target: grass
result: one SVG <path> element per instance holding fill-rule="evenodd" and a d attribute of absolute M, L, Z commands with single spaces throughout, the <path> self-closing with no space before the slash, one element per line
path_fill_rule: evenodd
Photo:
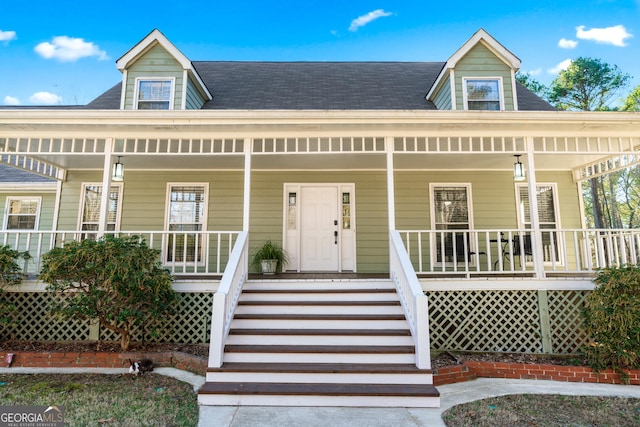
<path fill-rule="evenodd" d="M 443 414 L 443 420 L 448 427 L 461 427 L 466 426 L 481 427 L 485 426 L 500 427 L 534 426 L 539 427 L 572 426 L 612 426 L 619 427 L 640 425 L 640 399 L 632 398 L 577 396 L 524 394 L 497 397 L 476 401 L 452 407 Z"/>
<path fill-rule="evenodd" d="M 198 411 L 197 396 L 191 385 L 168 377 L 151 373 L 142 376 L 89 374 L 22 374 L 0 375 L 0 405 L 51 405 L 64 406 L 66 425 L 99 426 L 195 426 L 198 422 Z"/>

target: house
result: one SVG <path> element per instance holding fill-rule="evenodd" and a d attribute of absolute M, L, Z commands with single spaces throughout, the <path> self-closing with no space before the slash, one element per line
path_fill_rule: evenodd
<path fill-rule="evenodd" d="M 581 181 L 628 165 L 640 145 L 640 115 L 634 113 L 559 112 L 515 81 L 521 60 L 481 28 L 444 62 L 409 63 L 385 62 L 227 62 L 190 60 L 156 29 L 116 61 L 123 80 L 85 106 L 69 108 L 0 109 L 0 163 L 50 177 L 56 184 L 55 220 L 50 231 L 23 220 L 21 228 L 7 227 L 6 211 L 0 238 L 41 254 L 44 246 L 111 233 L 139 235 L 162 252 L 163 261 L 177 277 L 176 287 L 183 292 L 216 292 L 205 308 L 211 316 L 209 378 L 199 397 L 204 404 L 284 404 L 292 404 L 437 406 L 437 392 L 430 388 L 430 349 L 445 349 L 573 353 L 586 341 L 577 315 L 595 268 L 637 261 L 640 239 L 634 230 L 593 230 L 584 228 Z M 247 274 L 250 251 L 268 239 L 281 242 L 289 254 L 288 273 L 266 280 Z M 28 272 L 38 272 L 37 256 Z"/>

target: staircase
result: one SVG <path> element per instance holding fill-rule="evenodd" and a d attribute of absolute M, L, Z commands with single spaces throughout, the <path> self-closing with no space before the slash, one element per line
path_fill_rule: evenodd
<path fill-rule="evenodd" d="M 346 281 L 327 280 L 323 281 L 248 281 L 244 286 L 226 342 L 222 368 L 208 368 L 205 385 L 199 390 L 199 403 L 203 405 L 312 406 L 426 407 L 439 407 L 439 393 L 432 384 L 432 371 L 416 369 L 413 341 L 392 281 L 386 280 Z"/>

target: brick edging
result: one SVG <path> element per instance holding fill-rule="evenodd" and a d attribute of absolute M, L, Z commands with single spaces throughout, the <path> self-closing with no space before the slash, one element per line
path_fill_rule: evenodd
<path fill-rule="evenodd" d="M 547 364 L 534 364 L 487 362 L 466 361 L 461 365 L 434 369 L 434 386 L 442 385 L 473 380 L 477 378 L 498 378 L 546 380 L 569 382 L 640 385 L 640 370 L 633 370 L 625 371 L 628 375 L 628 383 L 623 382 L 620 374 L 611 369 L 595 372 L 591 368 L 582 366 L 567 366 Z"/>
<path fill-rule="evenodd" d="M 121 353 L 107 352 L 55 352 L 1 351 L 0 362 L 5 361 L 8 353 L 14 353 L 12 367 L 103 368 L 129 368 L 129 360 L 151 359 L 157 367 L 172 367 L 205 376 L 207 371 L 208 359 L 181 352 L 125 352 Z M 591 368 L 580 366 L 566 366 L 547 364 L 532 364 L 466 361 L 461 365 L 433 369 L 433 380 L 435 386 L 474 380 L 478 378 L 504 378 L 593 383 L 624 384 L 620 374 L 610 369 L 596 373 Z M 628 384 L 640 386 L 640 370 L 627 371 L 629 379 Z"/>
<path fill-rule="evenodd" d="M 202 375 L 206 374 L 208 359 L 181 352 L 124 352 L 120 353 L 108 352 L 41 352 L 19 351 L 13 352 L 9 350 L 0 352 L 0 366 L 7 367 L 7 354 L 12 353 L 13 357 L 12 367 L 67 368 L 129 368 L 129 359 L 134 360 L 151 359 L 156 367 L 173 367 Z"/>

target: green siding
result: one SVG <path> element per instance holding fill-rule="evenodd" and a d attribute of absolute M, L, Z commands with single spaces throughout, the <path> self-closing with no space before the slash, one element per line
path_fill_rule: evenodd
<path fill-rule="evenodd" d="M 160 171 L 146 172 L 126 171 L 123 189 L 121 224 L 121 231 L 153 231 L 164 230 L 167 193 L 167 183 L 209 183 L 208 230 L 239 231 L 242 227 L 243 172 L 192 172 L 182 171 L 169 173 Z M 102 173 L 69 171 L 68 180 L 63 186 L 59 225 L 60 230 L 73 230 L 77 229 L 82 183 L 87 182 L 100 183 Z"/>
<path fill-rule="evenodd" d="M 455 73 L 456 100 L 457 110 L 464 110 L 463 93 L 463 78 L 468 77 L 502 77 L 502 82 L 504 98 L 504 109 L 509 111 L 514 109 L 511 68 L 484 45 L 478 42 L 456 65 Z"/>
<path fill-rule="evenodd" d="M 127 78 L 124 109 L 134 109 L 134 99 L 136 78 L 145 78 L 149 77 L 154 78 L 167 77 L 171 77 L 175 78 L 174 98 L 173 109 L 181 109 L 182 101 L 183 83 L 183 74 L 184 70 L 180 64 L 172 55 L 159 45 L 156 45 L 146 52 L 133 64 L 127 69 Z"/>
<path fill-rule="evenodd" d="M 0 214 L 0 229 L 4 229 L 7 213 L 8 213 L 6 204 L 8 197 L 15 198 L 41 198 L 40 215 L 38 221 L 38 230 L 53 230 L 53 217 L 55 209 L 55 192 L 30 192 L 18 191 L 14 192 L 0 193 Z"/>
<path fill-rule="evenodd" d="M 431 229 L 430 216 L 429 183 L 435 183 L 471 183 L 472 206 L 474 229 L 517 229 L 516 196 L 515 185 L 511 172 L 451 171 L 395 172 L 396 218 L 397 229 Z M 557 183 L 561 227 L 566 228 L 581 228 L 577 186 L 573 183 L 571 172 L 537 172 L 536 179 L 542 183 Z"/>
<path fill-rule="evenodd" d="M 204 99 L 200 93 L 197 89 L 196 84 L 189 77 L 187 84 L 186 107 L 186 109 L 200 109 L 204 103 Z"/>
<path fill-rule="evenodd" d="M 435 95 L 434 99 L 434 103 L 437 109 L 442 110 L 451 110 L 452 108 L 451 96 L 450 75 L 448 75 L 444 80 L 442 85 L 439 90 Z"/>
<path fill-rule="evenodd" d="M 268 238 L 282 243 L 283 217 L 283 196 L 285 183 L 355 183 L 356 218 L 356 253 L 357 270 L 363 273 L 388 272 L 388 233 L 386 179 L 386 172 L 335 172 L 329 173 L 321 171 L 315 172 L 276 172 L 256 172 L 252 174 L 250 232 L 250 246 L 256 246 Z"/>

